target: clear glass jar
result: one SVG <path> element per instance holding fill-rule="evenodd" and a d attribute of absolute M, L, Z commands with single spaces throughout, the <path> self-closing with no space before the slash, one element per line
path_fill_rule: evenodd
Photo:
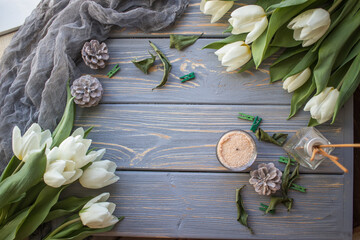
<path fill-rule="evenodd" d="M 222 135 L 217 144 L 216 149 L 216 155 L 220 163 L 226 168 L 233 171 L 242 171 L 250 167 L 254 162 L 257 156 L 257 151 L 255 142 L 252 136 L 246 132 L 242 130 L 232 130 Z"/>
<path fill-rule="evenodd" d="M 298 162 L 299 162 L 301 166 L 315 170 L 321 163 L 326 157 L 320 154 L 316 154 L 314 160 L 310 161 L 313 151 L 314 146 L 320 145 L 331 144 L 330 141 L 325 138 L 318 130 L 313 127 L 306 127 L 297 131 L 294 136 L 293 136 L 287 141 L 283 147 L 286 152 L 291 156 Z M 335 148 L 330 147 L 328 148 L 323 148 L 329 155 Z"/>

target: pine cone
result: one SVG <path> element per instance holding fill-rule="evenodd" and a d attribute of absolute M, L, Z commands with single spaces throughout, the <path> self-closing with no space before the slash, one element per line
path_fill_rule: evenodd
<path fill-rule="evenodd" d="M 282 177 L 282 173 L 279 169 L 275 167 L 273 163 L 269 163 L 267 164 L 263 163 L 258 165 L 258 169 L 253 171 L 250 171 L 250 175 L 251 177 L 249 181 L 249 183 L 253 185 L 255 189 L 256 192 L 260 195 L 269 195 L 274 193 L 281 188 Z"/>
<path fill-rule="evenodd" d="M 105 43 L 101 43 L 101 44 L 96 40 L 92 40 L 89 42 L 85 42 L 81 52 L 82 56 L 83 59 L 86 65 L 93 69 L 103 68 L 105 67 L 105 63 L 109 58 L 107 45 Z"/>
<path fill-rule="evenodd" d="M 103 90 L 102 86 L 98 79 L 93 77 L 89 75 L 84 75 L 74 81 L 71 87 L 71 95 L 76 98 L 74 98 L 74 102 L 80 106 L 81 107 L 89 107 L 96 106 L 102 98 Z"/>

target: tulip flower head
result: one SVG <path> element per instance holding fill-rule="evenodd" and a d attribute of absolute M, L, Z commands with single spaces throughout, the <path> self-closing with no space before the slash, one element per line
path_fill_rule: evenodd
<path fill-rule="evenodd" d="M 210 0 L 202 0 L 200 4 L 200 11 L 207 15 L 212 15 L 211 19 L 211 23 L 215 23 L 216 22 L 226 14 L 226 12 L 230 10 L 234 3 L 233 1 L 228 1 Z"/>
<path fill-rule="evenodd" d="M 50 147 L 52 143 L 52 139 L 51 134 L 49 130 L 42 131 L 40 126 L 34 122 L 22 137 L 21 132 L 17 126 L 14 127 L 12 137 L 12 146 L 14 155 L 20 160 L 25 162 L 29 155 L 34 152 L 41 150 L 46 146 L 46 152 L 48 152 Z"/>
<path fill-rule="evenodd" d="M 251 59 L 251 51 L 249 46 L 242 41 L 238 41 L 233 43 L 227 44 L 216 51 L 215 54 L 218 56 L 218 60 L 221 61 L 222 65 L 227 67 L 226 71 L 230 72 L 242 66 L 246 63 Z"/>
<path fill-rule="evenodd" d="M 312 97 L 307 103 L 304 108 L 304 111 L 310 111 L 312 118 L 317 120 L 319 124 L 321 124 L 329 120 L 330 120 L 334 113 L 335 107 L 335 105 L 339 96 L 339 92 L 338 90 L 333 88 L 334 87 L 328 87 L 318 95 Z"/>
<path fill-rule="evenodd" d="M 245 33 L 249 32 L 245 40 L 245 44 L 249 44 L 258 38 L 265 30 L 268 24 L 268 20 L 265 12 L 263 8 L 259 6 L 255 5 L 248 5 L 239 8 L 235 10 L 231 13 L 231 18 L 227 21 L 233 26 L 232 34 L 238 34 Z"/>
<path fill-rule="evenodd" d="M 289 77 L 283 82 L 283 89 L 288 91 L 288 93 L 290 93 L 294 91 L 300 87 L 307 82 L 311 75 L 311 71 L 309 67 L 299 73 Z"/>
<path fill-rule="evenodd" d="M 91 164 L 83 173 L 83 174 L 79 180 L 80 183 L 83 187 L 93 189 L 98 189 L 107 186 L 116 182 L 119 180 L 119 177 L 114 174 L 116 170 L 116 164 L 113 162 L 108 160 L 104 160 L 102 161 L 96 161 Z"/>
<path fill-rule="evenodd" d="M 63 185 L 71 183 L 78 179 L 82 175 L 83 171 L 80 169 L 89 163 L 101 159 L 105 152 L 105 149 L 101 149 L 97 151 L 92 151 L 89 153 L 87 153 L 89 148 L 91 144 L 91 139 L 83 139 L 84 133 L 83 129 L 78 129 L 74 131 L 73 135 L 65 139 L 58 147 L 54 147 L 47 155 L 47 167 L 46 171 L 44 175 L 44 182 L 48 185 L 54 187 L 59 187 Z"/>
<path fill-rule="evenodd" d="M 87 203 L 79 213 L 82 224 L 91 228 L 103 228 L 114 225 L 119 221 L 118 218 L 112 215 L 114 211 L 116 206 L 114 203 L 104 202 L 109 198 L 110 194 L 108 193 L 104 193 L 92 199 Z"/>
<path fill-rule="evenodd" d="M 293 38 L 298 41 L 303 41 L 302 46 L 305 47 L 309 46 L 313 44 L 317 41 L 325 34 L 329 27 L 331 22 L 329 12 L 321 8 L 317 8 L 315 9 L 307 10 L 296 17 L 289 23 L 287 27 L 294 30 Z"/>

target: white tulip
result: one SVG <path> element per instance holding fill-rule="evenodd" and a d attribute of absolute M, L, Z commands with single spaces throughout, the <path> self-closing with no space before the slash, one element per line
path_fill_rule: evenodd
<path fill-rule="evenodd" d="M 268 20 L 265 12 L 263 8 L 259 6 L 255 5 L 248 5 L 239 8 L 235 10 L 231 13 L 231 17 L 228 21 L 233 27 L 232 34 L 238 34 L 250 32 L 249 33 L 246 38 L 245 43 L 249 44 L 258 38 L 266 29 L 268 24 Z"/>
<path fill-rule="evenodd" d="M 108 160 L 104 160 L 102 161 L 96 161 L 91 164 L 83 173 L 83 174 L 79 180 L 80 183 L 83 187 L 93 189 L 98 189 L 107 186 L 116 182 L 119 180 L 119 177 L 114 174 L 114 171 L 115 173 L 117 165 L 113 162 Z"/>
<path fill-rule="evenodd" d="M 207 15 L 212 15 L 211 19 L 211 23 L 215 23 L 217 21 L 230 10 L 234 3 L 233 1 L 228 1 L 210 0 L 202 0 L 200 4 L 200 11 Z"/>
<path fill-rule="evenodd" d="M 283 89 L 288 91 L 288 93 L 290 93 L 294 91 L 306 83 L 306 81 L 310 78 L 311 74 L 311 70 L 309 67 L 299 73 L 294 75 L 287 78 L 286 79 L 283 84 Z"/>
<path fill-rule="evenodd" d="M 78 129 L 72 134 L 75 136 L 70 136 L 63 141 L 58 147 L 54 147 L 47 155 L 47 167 L 46 171 L 44 175 L 44 182 L 48 185 L 54 187 L 59 187 L 76 181 L 84 172 L 80 169 L 89 163 L 101 159 L 105 152 L 105 149 L 101 149 L 97 151 L 92 151 L 87 154 L 88 149 L 91 144 L 91 140 L 83 138 L 84 130 Z"/>
<path fill-rule="evenodd" d="M 321 8 L 317 8 L 315 9 L 307 10 L 296 17 L 289 23 L 287 27 L 294 30 L 293 38 L 298 41 L 303 41 L 302 46 L 306 47 L 311 45 L 317 41 L 325 34 L 329 27 L 331 22 L 329 12 Z"/>
<path fill-rule="evenodd" d="M 328 87 L 318 95 L 312 97 L 304 107 L 304 111 L 310 111 L 312 118 L 316 119 L 320 124 L 330 120 L 334 113 L 335 107 L 335 105 L 339 96 L 339 92 L 338 90 L 333 88 L 334 87 Z"/>
<path fill-rule="evenodd" d="M 12 137 L 12 146 L 14 154 L 18 159 L 25 162 L 28 156 L 32 153 L 36 151 L 41 150 L 46 146 L 46 151 L 47 153 L 52 143 L 52 139 L 51 134 L 49 130 L 42 131 L 40 126 L 38 124 L 34 123 L 25 133 L 22 137 L 21 132 L 17 126 L 14 127 Z"/>
<path fill-rule="evenodd" d="M 85 205 L 79 214 L 81 219 L 82 223 L 90 228 L 103 228 L 114 225 L 119 221 L 118 218 L 112 215 L 114 211 L 116 206 L 114 203 L 104 202 L 109 198 L 110 194 L 108 193 L 104 193 L 92 199 L 87 203 Z"/>
<path fill-rule="evenodd" d="M 230 72 L 240 67 L 246 63 L 251 59 L 251 51 L 249 46 L 242 41 L 238 41 L 233 43 L 227 44 L 214 53 L 218 56 L 218 60 L 221 61 L 222 65 L 227 67 L 226 71 Z"/>

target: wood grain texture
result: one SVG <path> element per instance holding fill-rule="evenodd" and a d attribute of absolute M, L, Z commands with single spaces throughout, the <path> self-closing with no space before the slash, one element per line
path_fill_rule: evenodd
<path fill-rule="evenodd" d="M 251 122 L 237 119 L 238 112 L 243 112 L 252 115 L 258 115 L 264 119 L 260 126 L 269 133 L 282 132 L 292 135 L 307 124 L 309 117 L 308 113 L 303 112 L 290 121 L 285 120 L 289 111 L 289 106 L 250 105 L 207 105 L 137 104 L 102 104 L 97 107 L 89 109 L 79 109 L 76 121 L 76 126 L 90 127 L 95 126 L 89 137 L 93 139 L 93 146 L 98 147 L 103 147 L 107 149 L 105 157 L 116 162 L 120 169 L 186 170 L 197 171 L 227 171 L 217 160 L 215 153 L 215 146 L 218 140 L 224 132 L 234 129 L 242 129 L 250 132 Z M 352 135 L 347 135 L 344 129 L 350 119 L 344 117 L 352 114 L 352 105 L 348 104 L 335 124 L 331 126 L 323 126 L 319 128 L 331 142 L 352 142 Z M 281 147 L 268 143 L 256 141 L 258 149 L 257 163 L 264 162 L 277 162 L 278 157 L 286 154 Z M 347 168 L 352 168 L 352 149 L 338 148 L 333 152 Z M 343 173 L 332 162 L 327 160 L 315 171 L 323 173 Z M 302 171 L 314 172 L 303 168 Z"/>
<path fill-rule="evenodd" d="M 275 215 L 265 215 L 258 209 L 261 203 L 269 203 L 269 197 L 259 196 L 248 182 L 250 174 L 240 173 L 190 173 L 121 171 L 117 173 L 120 177 L 119 183 L 97 191 L 87 190 L 86 195 L 108 191 L 112 193 L 109 200 L 118 204 L 114 215 L 126 217 L 122 222 L 115 226 L 114 230 L 106 235 L 115 236 L 193 238 L 211 239 L 215 238 L 224 239 L 328 239 L 344 240 L 351 239 L 351 226 L 345 224 L 343 206 L 347 201 L 343 196 L 344 175 L 315 175 L 311 174 L 301 175 L 297 183 L 307 188 L 306 194 L 293 191 L 288 192 L 295 200 L 293 209 L 289 212 L 281 204 L 277 209 Z M 251 235 L 247 229 L 236 221 L 235 189 L 247 183 L 242 193 L 245 207 L 249 214 L 249 224 L 254 229 L 255 235 Z M 79 186 L 71 191 L 79 193 L 83 192 Z"/>
<path fill-rule="evenodd" d="M 233 7 L 224 17 L 217 22 L 212 24 L 210 23 L 211 15 L 205 15 L 200 12 L 200 0 L 191 0 L 186 10 L 182 16 L 176 21 L 174 25 L 167 28 L 158 32 L 150 33 L 145 33 L 135 28 L 115 28 L 110 34 L 110 38 L 115 38 L 142 37 L 167 37 L 170 33 L 183 34 L 197 34 L 204 33 L 204 36 L 211 37 L 221 36 L 225 34 L 221 33 L 227 28 L 229 24 L 226 20 L 230 17 L 230 13 L 237 8 L 248 4 L 252 4 L 256 2 L 255 0 L 242 0 L 241 3 L 236 2 Z"/>
<path fill-rule="evenodd" d="M 161 103 L 197 103 L 226 104 L 290 104 L 291 95 L 282 89 L 281 82 L 273 84 L 269 84 L 269 64 L 275 59 L 270 59 L 260 66 L 258 70 L 252 69 L 243 73 L 232 72 L 228 73 L 218 60 L 214 49 L 207 49 L 201 50 L 202 47 L 219 39 L 200 39 L 193 45 L 187 48 L 183 51 L 169 48 L 169 39 L 154 39 L 152 40 L 164 53 L 169 59 L 172 65 L 172 69 L 167 84 L 160 89 L 151 90 L 162 80 L 163 68 L 161 61 L 157 59 L 154 66 L 149 70 L 150 74 L 146 75 L 141 71 L 131 62 L 134 58 L 141 59 L 147 58 L 151 55 L 147 52 L 152 49 L 149 44 L 148 39 L 112 39 L 105 42 L 109 45 L 110 59 L 105 69 L 101 70 L 93 70 L 81 63 L 81 69 L 84 74 L 90 74 L 100 79 L 104 87 L 104 96 L 101 103 L 117 103 L 122 102 L 136 103 L 140 102 Z M 189 81 L 181 84 L 180 77 L 191 72 L 195 72 L 195 80 Z M 106 75 L 116 64 L 120 64 L 121 70 L 110 79 Z"/>

